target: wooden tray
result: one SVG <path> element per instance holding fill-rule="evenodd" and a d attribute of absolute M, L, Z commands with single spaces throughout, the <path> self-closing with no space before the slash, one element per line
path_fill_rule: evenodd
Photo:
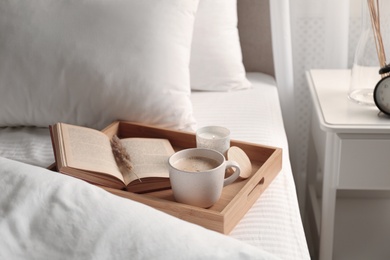
<path fill-rule="evenodd" d="M 260 145 L 241 141 L 231 140 L 231 146 L 237 146 L 244 150 L 250 159 L 252 164 L 252 174 L 248 179 L 237 181 L 230 185 L 224 187 L 221 197 L 218 202 L 211 207 L 207 209 L 175 202 L 171 190 L 166 190 L 142 194 L 137 194 L 125 191 L 102 187 L 106 190 L 116 195 L 143 203 L 181 219 L 200 225 L 206 228 L 227 234 L 232 230 L 272 181 L 280 171 L 282 166 L 282 149 L 273 147 Z M 175 150 L 194 147 L 196 146 L 196 139 L 194 133 L 170 130 L 131 122 L 118 121 L 113 123 L 102 131 L 110 137 L 116 134 L 121 138 L 132 137 L 144 137 L 165 138 L 170 141 Z"/>

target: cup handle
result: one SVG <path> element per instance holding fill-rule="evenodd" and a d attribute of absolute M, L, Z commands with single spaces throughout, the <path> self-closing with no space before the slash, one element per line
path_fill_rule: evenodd
<path fill-rule="evenodd" d="M 239 177 L 240 173 L 240 168 L 239 164 L 235 161 L 226 161 L 226 164 L 225 169 L 231 168 L 235 168 L 235 169 L 234 173 L 230 176 L 224 179 L 224 186 L 228 185 L 232 183 Z"/>

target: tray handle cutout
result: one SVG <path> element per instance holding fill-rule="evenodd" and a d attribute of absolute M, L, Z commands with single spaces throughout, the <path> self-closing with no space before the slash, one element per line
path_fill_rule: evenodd
<path fill-rule="evenodd" d="M 265 183 L 265 179 L 264 177 L 260 179 L 260 180 L 253 188 L 248 194 L 247 196 L 247 200 L 252 200 L 250 199 L 254 198 L 252 197 L 257 195 L 257 197 L 261 194 L 263 187 L 264 181 Z"/>

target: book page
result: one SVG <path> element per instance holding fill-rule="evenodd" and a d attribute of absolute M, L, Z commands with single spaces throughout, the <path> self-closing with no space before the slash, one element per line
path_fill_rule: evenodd
<path fill-rule="evenodd" d="M 63 134 L 65 154 L 68 166 L 71 167 L 80 169 L 108 174 L 114 176 L 123 182 L 123 178 L 115 161 L 112 151 L 109 139 L 105 134 L 97 130 L 76 126 L 64 124 L 61 124 L 61 129 Z"/>
<path fill-rule="evenodd" d="M 133 164 L 133 170 L 141 179 L 144 177 L 158 177 L 169 178 L 168 157 L 173 154 L 174 151 L 169 141 L 165 139 L 151 138 L 129 138 L 121 140 L 123 144 L 130 156 L 131 160 Z M 136 180 L 137 178 L 134 173 L 131 176 L 131 181 Z"/>

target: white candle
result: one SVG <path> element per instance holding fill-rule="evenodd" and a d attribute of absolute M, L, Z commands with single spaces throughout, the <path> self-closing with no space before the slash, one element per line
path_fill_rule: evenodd
<path fill-rule="evenodd" d="M 207 133 L 201 133 L 198 135 L 202 138 L 209 139 L 213 140 L 211 139 L 217 139 L 225 137 L 222 135 L 217 134 L 219 133 L 211 133 L 205 132 Z"/>
<path fill-rule="evenodd" d="M 196 135 L 196 143 L 198 148 L 207 148 L 219 151 L 220 152 L 226 156 L 227 150 L 229 149 L 230 145 L 230 132 L 227 128 L 219 126 L 207 126 L 201 128 L 197 130 Z"/>

